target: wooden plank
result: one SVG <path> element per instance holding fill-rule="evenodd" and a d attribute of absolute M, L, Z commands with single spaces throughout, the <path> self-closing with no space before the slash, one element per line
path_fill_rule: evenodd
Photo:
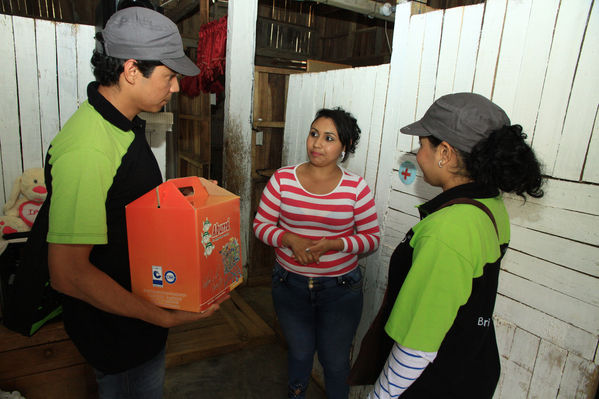
<path fill-rule="evenodd" d="M 95 47 L 95 26 L 91 25 L 75 25 L 76 46 L 77 60 L 76 58 L 77 72 L 77 105 L 80 106 L 87 98 L 87 86 L 90 82 L 95 80 L 93 75 L 92 68 L 90 61 Z"/>
<path fill-rule="evenodd" d="M 5 380 L 12 379 L 45 371 L 80 364 L 85 362 L 78 350 L 70 340 L 66 340 L 44 344 L 6 352 L 2 354 L 3 361 L 0 365 L 0 379 Z"/>
<path fill-rule="evenodd" d="M 163 180 L 167 179 L 166 178 L 166 137 L 167 133 L 164 125 L 160 125 L 148 124 L 146 127 L 146 138 L 155 157 L 159 166 Z"/>
<path fill-rule="evenodd" d="M 535 367 L 536 360 L 540 342 L 540 338 L 530 333 L 519 328 L 515 328 L 513 341 L 509 355 L 509 360 L 521 367 L 528 372 L 532 373 Z"/>
<path fill-rule="evenodd" d="M 238 293 L 232 291 L 231 296 L 231 303 L 237 308 L 239 313 L 245 317 L 241 320 L 246 323 L 251 323 L 252 327 L 249 331 L 253 334 L 252 337 L 255 338 L 266 336 L 274 335 L 274 332 L 268 325 L 245 301 Z"/>
<path fill-rule="evenodd" d="M 415 115 L 415 120 L 419 120 L 434 101 L 438 61 L 439 61 L 439 53 L 443 20 L 443 10 L 425 13 L 425 26 L 424 39 L 422 53 L 422 60 L 420 70 L 420 83 L 418 88 L 417 105 Z M 418 147 L 418 140 L 413 140 L 412 151 L 416 151 Z"/>
<path fill-rule="evenodd" d="M 394 249 L 401 241 L 405 235 L 413 226 L 419 222 L 419 217 L 401 210 L 390 208 L 387 217 L 387 226 L 389 230 L 388 238 L 386 233 L 385 238 L 386 242 Z M 405 200 L 409 203 L 409 198 Z M 394 234 L 391 230 L 395 232 Z"/>
<path fill-rule="evenodd" d="M 492 97 L 493 102 L 502 107 L 509 116 L 513 109 L 517 86 L 517 79 L 521 66 L 524 51 L 525 41 L 521 39 L 526 37 L 526 33 L 529 28 L 529 19 L 532 0 L 526 0 L 522 1 L 509 1 L 507 7 L 501 43 L 501 48 L 498 60 L 495 80 L 495 84 Z"/>
<path fill-rule="evenodd" d="M 548 288 L 537 283 L 506 272 L 500 273 L 498 293 L 534 308 L 591 333 L 595 335 L 599 335 L 599 312 L 597 307 Z"/>
<path fill-rule="evenodd" d="M 597 340 L 596 336 L 572 325 L 564 322 L 552 316 L 502 295 L 498 295 L 495 310 L 495 315 L 503 320 L 507 320 L 521 328 L 550 342 L 570 352 L 573 352 L 588 360 L 592 360 L 594 356 L 596 348 Z"/>
<path fill-rule="evenodd" d="M 338 71 L 333 71 L 329 72 L 323 74 L 327 77 L 326 78 L 323 83 L 324 83 L 324 89 L 323 104 L 322 106 L 326 108 L 330 108 L 335 105 L 335 101 L 334 96 L 335 90 L 342 90 L 338 87 L 341 83 L 339 80 L 339 75 Z"/>
<path fill-rule="evenodd" d="M 599 106 L 596 111 L 592 135 L 588 150 L 588 152 L 583 172 L 582 180 L 588 182 L 599 183 Z"/>
<path fill-rule="evenodd" d="M 599 202 L 595 200 L 599 197 L 599 186 L 592 184 L 584 184 L 549 178 L 545 179 L 543 188 L 545 193 L 543 197 L 539 198 L 527 197 L 527 203 L 537 204 L 549 207 L 564 209 L 586 213 L 594 215 L 599 215 Z M 521 200 L 521 198 L 513 194 L 504 194 L 504 198 L 510 198 L 516 200 Z"/>
<path fill-rule="evenodd" d="M 403 76 L 402 91 L 399 107 L 399 123 L 401 127 L 413 122 L 416 117 L 416 111 L 420 78 L 420 72 L 422 60 L 425 29 L 426 23 L 426 14 L 413 15 L 410 20 L 409 37 L 409 42 L 406 55 L 407 59 L 407 66 Z M 400 134 L 398 142 L 399 144 L 398 149 L 411 150 L 414 146 L 413 142 L 418 140 L 413 136 Z"/>
<path fill-rule="evenodd" d="M 506 0 L 487 0 L 486 3 L 482 29 L 475 73 L 474 84 L 473 91 L 482 95 L 488 98 L 492 98 L 493 88 L 501 39 L 506 8 Z"/>
<path fill-rule="evenodd" d="M 508 360 L 502 362 L 502 374 L 503 378 L 500 391 L 495 394 L 494 398 L 503 399 L 527 399 L 528 388 L 532 377 L 532 373 L 515 363 Z"/>
<path fill-rule="evenodd" d="M 565 179 L 579 180 L 582 174 L 588 146 L 591 136 L 599 102 L 599 75 L 596 68 L 599 63 L 599 5 L 594 5 L 588 23 L 577 67 L 563 130 L 560 140 L 554 172 L 554 176 Z"/>
<path fill-rule="evenodd" d="M 523 207 L 521 202 L 515 200 L 507 199 L 505 202 L 510 218 L 512 224 L 559 236 L 568 238 L 572 240 L 594 245 L 599 242 L 599 231 L 596 227 L 599 223 L 599 216 L 585 214 L 569 210 L 550 208 L 540 205 L 530 203 Z"/>
<path fill-rule="evenodd" d="M 58 82 L 59 105 L 60 115 L 60 127 L 62 128 L 66 122 L 77 109 L 77 74 L 76 33 L 74 25 L 63 23 L 56 23 L 57 58 Z"/>
<path fill-rule="evenodd" d="M 458 53 L 460 41 L 460 33 L 464 7 L 449 8 L 445 12 L 442 35 L 442 39 L 440 51 L 435 99 L 454 91 L 454 86 Z"/>
<path fill-rule="evenodd" d="M 218 313 L 209 318 L 171 330 L 167 343 L 167 368 L 203 358 L 236 350 L 250 344 L 254 345 L 267 342 L 272 342 L 275 338 L 274 332 L 236 292 L 231 292 L 231 299 L 223 303 Z"/>
<path fill-rule="evenodd" d="M 73 366 L 51 370 L 44 371 L 36 374 L 2 381 L 0 383 L 3 389 L 9 391 L 18 391 L 28 399 L 95 399 L 98 397 L 97 390 L 97 386 L 93 369 L 86 363 L 82 363 Z"/>
<path fill-rule="evenodd" d="M 396 20 L 393 39 L 394 47 L 391 57 L 387 110 L 394 110 L 391 112 L 386 112 L 384 124 L 383 139 L 383 149 L 389 152 L 388 156 L 391 157 L 395 152 L 395 148 L 409 151 L 411 144 L 411 138 L 399 134 L 402 119 L 409 120 L 413 118 L 408 112 L 404 112 L 402 105 L 407 98 L 403 95 L 410 83 L 407 78 L 410 70 L 411 62 L 408 55 L 410 50 L 410 11 L 407 6 L 402 6 L 396 10 Z M 382 165 L 381 171 L 386 172 L 392 168 L 391 163 L 388 168 Z M 381 154 L 383 159 L 392 160 L 384 154 Z M 407 115 L 403 118 L 402 114 Z"/>
<path fill-rule="evenodd" d="M 515 332 L 517 328 L 516 326 L 509 322 L 498 318 L 494 318 L 494 323 L 499 354 L 503 357 L 508 357 L 511 351 L 512 346 L 514 339 Z"/>
<path fill-rule="evenodd" d="M 22 166 L 20 156 L 20 138 L 18 114 L 18 103 L 16 75 L 13 27 L 11 16 L 0 14 L 0 54 L 4 55 L 0 59 L 0 85 L 3 89 L 3 94 L 0 98 L 0 139 L 1 169 L 2 179 L 0 179 L 0 205 L 3 206 L 11 191 L 13 181 L 22 174 Z"/>
<path fill-rule="evenodd" d="M 406 195 L 400 192 L 394 191 L 391 194 L 389 202 L 389 209 L 397 210 L 409 215 L 419 218 L 419 214 L 416 207 L 422 204 L 422 201 L 417 197 L 409 195 Z"/>
<path fill-rule="evenodd" d="M 588 245 L 572 241 L 568 238 L 564 238 L 529 229 L 516 225 L 512 224 L 511 229 L 511 238 L 510 247 L 518 251 L 537 258 L 543 259 L 593 277 L 599 277 L 599 248 L 592 245 Z"/>
<path fill-rule="evenodd" d="M 168 368 L 198 360 L 204 358 L 233 351 L 242 348 L 244 343 L 239 338 L 231 327 L 227 323 L 223 323 L 216 326 L 199 330 L 191 330 L 175 334 L 170 334 L 167 343 L 166 366 Z"/>
<path fill-rule="evenodd" d="M 389 64 L 385 64 L 375 67 L 376 74 L 374 84 L 374 95 L 369 123 L 366 127 L 369 131 L 367 157 L 365 161 L 365 172 L 364 177 L 375 196 L 378 167 L 380 163 L 381 139 L 383 128 L 384 113 L 378 111 L 385 108 L 387 92 L 387 88 L 389 77 Z M 379 213 L 379 222 L 382 223 L 382 215 Z"/>
<path fill-rule="evenodd" d="M 474 77 L 478 50 L 481 31 L 482 19 L 484 11 L 484 3 L 465 7 L 462 22 L 456 67 L 456 74 L 453 87 L 453 92 L 471 92 L 473 88 Z"/>
<path fill-rule="evenodd" d="M 292 109 L 288 106 L 286 114 L 290 116 L 292 131 L 287 130 L 287 122 L 285 136 L 290 136 L 289 157 L 288 161 L 283 163 L 285 165 L 296 164 L 304 161 L 306 157 L 305 140 L 309 131 L 309 125 L 312 121 L 317 106 L 313 103 L 316 97 L 315 91 L 319 91 L 323 93 L 325 87 L 320 87 L 317 82 L 322 75 L 311 75 L 290 76 L 290 80 L 297 77 L 300 81 L 300 92 L 295 94 L 299 97 L 299 107 Z M 288 98 L 292 96 L 290 91 Z M 323 81 L 319 83 L 324 83 L 324 79 Z"/>
<path fill-rule="evenodd" d="M 6 352 L 20 348 L 39 345 L 45 343 L 49 343 L 67 340 L 68 336 L 66 333 L 62 322 L 50 322 L 41 328 L 37 333 L 30 337 L 24 336 L 8 329 L 2 325 L 0 325 L 0 352 Z"/>
<path fill-rule="evenodd" d="M 530 398 L 554 398 L 558 395 L 562 371 L 566 361 L 567 351 L 549 342 L 542 340 L 539 349 L 537 364 L 533 373 L 529 393 Z"/>
<path fill-rule="evenodd" d="M 285 122 L 283 121 L 257 121 L 259 122 L 254 122 L 255 127 L 259 127 L 259 128 L 263 127 L 276 128 L 284 128 L 285 126 Z"/>
<path fill-rule="evenodd" d="M 282 68 L 276 68 L 272 67 L 260 66 L 256 65 L 255 67 L 255 71 L 260 72 L 278 74 L 289 74 L 289 75 L 302 73 L 302 71 L 300 70 L 294 70 Z"/>
<path fill-rule="evenodd" d="M 21 144 L 20 148 L 23 162 L 23 169 L 38 168 L 42 166 L 42 153 L 40 139 L 40 110 L 38 82 L 37 59 L 35 37 L 35 27 L 34 20 L 29 18 L 15 18 L 13 20 L 17 76 L 19 99 L 19 114 L 21 133 Z M 12 149 L 18 151 L 18 147 Z"/>
<path fill-rule="evenodd" d="M 294 75 L 289 78 L 288 92 L 286 108 L 287 109 L 286 114 L 285 127 L 282 152 L 282 163 L 287 164 L 291 162 L 291 154 L 295 147 L 297 139 L 297 128 L 299 123 L 298 118 L 298 112 L 291 112 L 291 110 L 297 111 L 302 97 L 301 84 L 304 78 L 300 75 Z"/>
<path fill-rule="evenodd" d="M 570 267 L 563 267 L 554 263 L 518 251 L 510 248 L 507 253 L 502 262 L 502 269 L 508 272 L 556 291 L 591 305 L 599 307 L 599 278 L 590 276 L 571 269 Z M 599 274 L 599 267 L 595 266 L 596 270 Z"/>
<path fill-rule="evenodd" d="M 45 161 L 45 157 L 51 141 L 55 137 L 59 130 L 58 86 L 57 85 L 56 52 L 56 38 L 55 25 L 52 21 L 36 20 L 36 44 L 38 59 L 38 63 L 37 67 L 39 87 L 40 115 L 41 139 L 42 161 Z"/>
<path fill-rule="evenodd" d="M 551 50 L 547 72 L 543 90 L 543 95 L 540 105 L 537 125 L 532 143 L 537 155 L 544 164 L 546 174 L 553 175 L 556 157 L 563 128 L 564 120 L 582 40 L 586 25 L 580 21 L 587 21 L 591 0 L 570 0 L 561 2 Z"/>
<path fill-rule="evenodd" d="M 520 69 L 517 78 L 514 105 L 509 114 L 513 124 L 520 124 L 528 136 L 528 143 L 532 141 L 544 84 L 552 41 L 547 39 L 553 36 L 560 0 L 533 0 L 524 43 L 524 51 Z"/>
<path fill-rule="evenodd" d="M 356 71 L 353 69 L 344 69 L 327 72 L 327 75 L 333 75 L 336 82 L 334 85 L 334 95 L 330 107 L 341 107 L 348 111 L 353 113 L 354 105 L 354 98 L 352 98 L 352 92 L 354 88 L 352 84 L 353 80 L 352 77 L 356 75 Z"/>
<path fill-rule="evenodd" d="M 570 399 L 574 398 L 579 399 L 591 398 L 595 392 L 597 379 L 599 378 L 599 367 L 592 362 L 581 358 L 571 353 L 568 353 L 562 376 L 557 399 Z"/>
<path fill-rule="evenodd" d="M 326 74 L 317 74 L 303 75 L 302 89 L 302 93 L 306 93 L 301 97 L 299 110 L 295 110 L 287 109 L 292 113 L 297 111 L 298 115 L 297 124 L 295 128 L 295 138 L 293 146 L 293 156 L 290 163 L 295 164 L 303 162 L 307 159 L 306 150 L 306 140 L 310 127 L 315 115 L 316 111 L 324 106 L 324 82 Z"/>
<path fill-rule="evenodd" d="M 350 88 L 349 96 L 353 99 L 351 107 L 348 111 L 352 113 L 361 129 L 361 135 L 356 148 L 356 152 L 347 159 L 341 166 L 361 176 L 365 176 L 365 171 L 369 149 L 369 138 L 370 134 L 378 134 L 369 128 L 369 124 L 373 111 L 376 83 L 376 69 L 372 67 L 367 67 L 347 70 L 353 72 L 347 75 L 348 82 L 347 83 Z"/>

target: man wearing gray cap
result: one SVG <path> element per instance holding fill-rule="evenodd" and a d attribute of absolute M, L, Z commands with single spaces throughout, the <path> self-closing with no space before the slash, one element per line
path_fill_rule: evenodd
<path fill-rule="evenodd" d="M 31 249 L 42 251 L 48 246 L 48 264 L 52 286 L 64 294 L 63 308 L 65 329 L 79 350 L 96 372 L 100 398 L 161 398 L 165 363 L 164 349 L 169 327 L 209 316 L 218 308 L 217 304 L 202 314 L 162 309 L 131 293 L 131 287 L 125 216 L 125 205 L 157 186 L 162 180 L 159 168 L 145 137 L 145 122 L 136 115 L 141 111 L 158 112 L 179 89 L 177 75 L 198 75 L 199 69 L 184 55 L 181 37 L 175 24 L 160 13 L 145 8 L 131 7 L 119 11 L 111 17 L 102 33 L 98 35 L 103 49 L 94 52 L 92 59 L 96 81 L 88 85 L 88 98 L 73 115 L 52 142 L 47 154 L 45 172 L 48 196 L 33 227 L 29 244 Z"/>

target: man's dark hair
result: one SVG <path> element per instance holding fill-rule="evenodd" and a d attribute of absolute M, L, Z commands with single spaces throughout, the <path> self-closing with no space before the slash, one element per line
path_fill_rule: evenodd
<path fill-rule="evenodd" d="M 95 50 L 94 51 L 91 59 L 91 63 L 93 67 L 93 73 L 97 81 L 101 85 L 106 86 L 110 86 L 118 84 L 120 75 L 124 70 L 124 64 L 127 59 L 121 59 L 109 56 Z M 143 75 L 144 77 L 149 78 L 153 72 L 156 66 L 164 65 L 160 61 L 136 60 L 136 66 Z"/>

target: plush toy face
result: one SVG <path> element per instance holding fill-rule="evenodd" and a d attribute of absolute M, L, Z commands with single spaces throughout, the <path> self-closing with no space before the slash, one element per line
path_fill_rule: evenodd
<path fill-rule="evenodd" d="M 46 199 L 47 193 L 45 184 L 44 173 L 42 168 L 32 168 L 24 171 L 21 180 L 21 192 L 23 196 L 32 201 L 38 202 L 42 202 Z"/>

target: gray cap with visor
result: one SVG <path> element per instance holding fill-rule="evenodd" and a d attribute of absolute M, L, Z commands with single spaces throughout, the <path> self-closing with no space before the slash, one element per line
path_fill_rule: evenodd
<path fill-rule="evenodd" d="M 504 111 L 498 106 L 483 96 L 475 93 L 456 93 L 443 96 L 436 100 L 429 108 L 421 119 L 400 129 L 402 133 L 421 137 L 433 136 L 448 143 L 459 150 L 469 153 L 478 142 L 488 137 L 494 131 L 510 124 L 510 120 Z"/>
<path fill-rule="evenodd" d="M 185 55 L 181 37 L 177 26 L 167 17 L 155 11 L 142 7 L 130 7 L 118 11 L 110 17 L 102 33 L 106 55 L 121 59 L 150 60 L 159 61 L 175 72 L 187 76 L 194 76 L 200 73 L 200 69 Z"/>

